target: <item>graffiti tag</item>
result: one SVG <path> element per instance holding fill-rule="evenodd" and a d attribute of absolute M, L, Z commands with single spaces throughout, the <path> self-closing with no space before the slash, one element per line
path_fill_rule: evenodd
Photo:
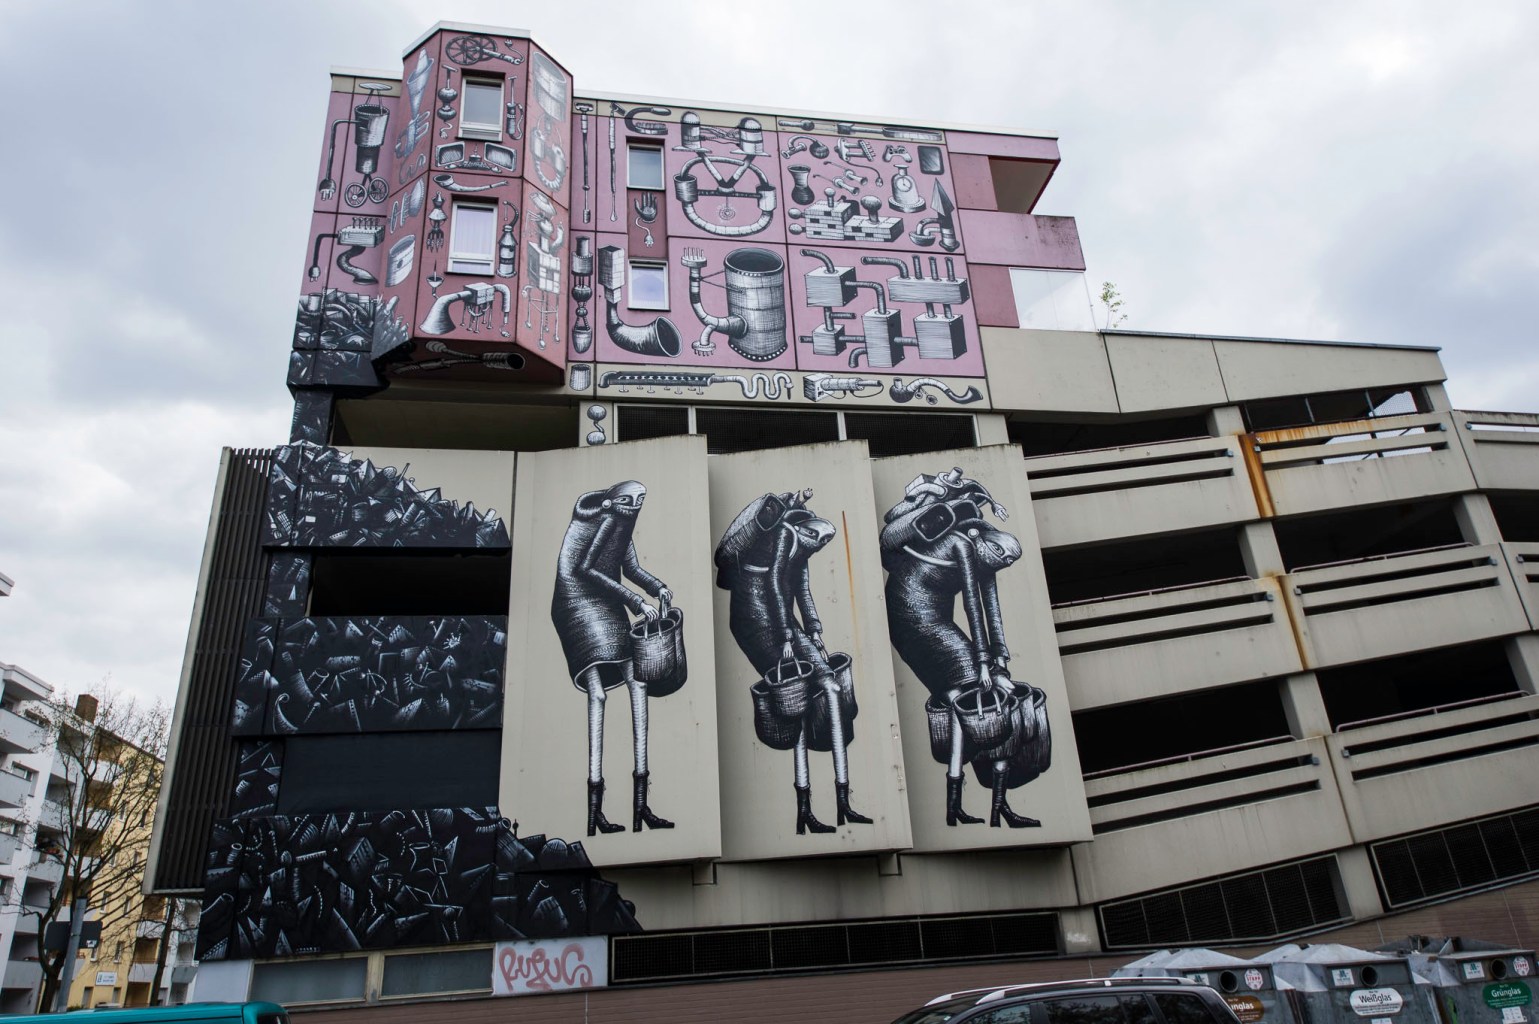
<path fill-rule="evenodd" d="M 602 936 L 576 940 L 500 942 L 496 949 L 496 968 L 493 984 L 494 995 L 519 995 L 601 987 L 607 983 L 607 942 Z"/>

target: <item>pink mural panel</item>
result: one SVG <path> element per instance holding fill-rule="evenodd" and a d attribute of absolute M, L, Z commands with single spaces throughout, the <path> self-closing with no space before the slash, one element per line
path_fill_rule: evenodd
<path fill-rule="evenodd" d="M 417 259 L 416 315 L 412 327 L 420 348 L 438 338 L 446 342 L 468 340 L 505 345 L 513 341 L 517 267 L 507 263 L 506 229 L 520 212 L 516 179 L 464 172 L 440 172 L 429 180 L 422 253 Z M 460 239 L 459 250 L 469 253 L 474 248 L 489 261 L 473 269 L 451 267 L 450 260 L 456 245 L 454 222 L 456 201 L 495 209 L 495 224 L 474 238 Z M 456 187 L 451 190 L 443 179 Z"/>
<path fill-rule="evenodd" d="M 524 132 L 525 155 L 522 173 L 559 207 L 570 210 L 574 148 L 571 131 L 572 97 L 572 76 L 542 49 L 530 45 L 525 77 L 526 104 Z"/>
<path fill-rule="evenodd" d="M 319 157 L 311 192 L 313 210 L 320 212 L 335 212 L 342 207 L 342 191 L 337 178 L 340 169 L 345 164 L 352 128 L 352 109 L 354 98 L 350 93 L 332 92 L 329 96 L 319 150 Z"/>
<path fill-rule="evenodd" d="M 760 243 L 785 241 L 785 197 L 782 193 L 778 135 L 764 127 L 765 118 L 744 114 L 733 127 L 703 124 L 694 111 L 675 111 L 661 140 L 664 146 L 665 182 L 670 227 L 674 234 L 687 237 L 726 239 Z M 625 167 L 621 152 L 619 171 L 623 178 Z"/>
<path fill-rule="evenodd" d="M 571 253 L 567 263 L 569 276 L 566 294 L 568 333 L 567 363 L 596 360 L 596 340 L 605 334 L 605 307 L 602 290 L 595 281 L 596 253 L 601 244 L 594 232 L 574 232 L 570 239 Z M 574 211 L 572 219 L 576 220 L 581 214 Z"/>
<path fill-rule="evenodd" d="M 971 263 L 969 269 L 974 305 L 980 326 L 1020 327 L 1008 267 Z"/>
<path fill-rule="evenodd" d="M 960 217 L 970 235 L 972 256 L 977 261 L 1006 266 L 1084 270 L 1084 260 L 1072 218 L 1057 218 L 1005 212 L 961 210 Z"/>
<path fill-rule="evenodd" d="M 336 214 L 313 214 L 310 240 L 306 250 L 301 291 L 310 292 L 328 289 L 379 294 L 387 219 L 381 215 L 345 210 Z"/>
<path fill-rule="evenodd" d="M 446 30 L 438 35 L 439 63 L 434 74 L 432 151 L 429 164 L 436 171 L 470 172 L 513 175 L 523 173 L 527 140 L 529 53 L 528 41 Z M 485 130 L 468 131 L 461 122 L 465 96 L 465 74 L 499 86 L 501 99 L 485 115 Z"/>
<path fill-rule="evenodd" d="M 983 376 L 983 364 L 966 260 L 945 253 L 877 255 L 857 249 L 804 249 L 793 246 L 790 251 L 790 277 L 798 366 L 802 369 L 863 375 L 867 373 L 960 376 Z"/>
<path fill-rule="evenodd" d="M 1049 137 L 1029 137 L 958 131 L 947 132 L 947 146 L 953 153 L 1003 157 L 1007 158 L 1039 160 L 1057 164 L 1060 159 L 1057 139 Z"/>
<path fill-rule="evenodd" d="M 956 199 L 958 206 L 967 209 L 996 210 L 998 206 L 988 157 L 968 154 L 954 154 L 951 159 L 951 167 L 956 188 Z"/>
<path fill-rule="evenodd" d="M 435 114 L 442 104 L 438 91 L 446 80 L 442 61 L 440 36 L 435 36 L 403 59 L 402 96 L 390 129 L 391 144 L 388 160 L 392 197 L 413 184 L 428 171 L 428 162 L 441 122 Z"/>
<path fill-rule="evenodd" d="M 517 293 L 519 313 L 515 326 L 517 342 L 538 357 L 559 366 L 564 363 L 566 339 L 567 265 L 569 260 L 567 211 L 527 179 L 524 183 L 521 218 L 515 238 L 519 239 L 517 271 L 511 281 Z"/>
<path fill-rule="evenodd" d="M 607 189 L 607 134 L 609 119 L 601 114 L 595 101 L 576 98 L 569 127 L 572 154 L 569 187 L 569 206 L 574 226 L 590 231 L 599 229 L 598 201 L 601 189 Z"/>
<path fill-rule="evenodd" d="M 913 251 L 942 246 L 952 253 L 960 250 L 960 235 L 954 214 L 956 204 L 950 164 L 944 145 L 894 141 L 878 137 L 827 135 L 781 132 L 782 188 L 790 242 L 801 240 L 811 245 L 840 245 L 885 250 Z"/>

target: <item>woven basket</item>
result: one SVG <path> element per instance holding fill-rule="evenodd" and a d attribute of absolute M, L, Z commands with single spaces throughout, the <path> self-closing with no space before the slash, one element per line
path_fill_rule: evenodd
<path fill-rule="evenodd" d="M 967 743 L 978 750 L 988 750 L 998 747 L 1010 737 L 1013 726 L 1011 719 L 1012 706 L 1016 703 L 1013 697 L 1003 699 L 994 689 L 969 689 L 957 696 L 954 703 L 958 720 Z"/>
<path fill-rule="evenodd" d="M 784 717 L 777 712 L 768 686 L 761 679 L 750 688 L 750 694 L 754 709 L 754 720 L 755 732 L 759 740 L 771 749 L 788 750 L 794 747 L 802 729 L 801 717 Z"/>
<path fill-rule="evenodd" d="M 815 670 L 810 662 L 793 658 L 781 660 L 763 676 L 761 681 L 767 688 L 776 713 L 786 718 L 800 718 L 806 711 L 810 687 L 815 685 Z"/>

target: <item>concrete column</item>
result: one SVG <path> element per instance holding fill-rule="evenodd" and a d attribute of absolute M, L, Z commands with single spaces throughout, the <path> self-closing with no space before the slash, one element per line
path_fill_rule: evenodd
<path fill-rule="evenodd" d="M 1501 533 L 1488 499 L 1484 493 L 1467 493 L 1456 496 L 1453 508 L 1461 533 L 1467 542 L 1482 545 L 1499 543 L 1502 539 Z"/>
<path fill-rule="evenodd" d="M 978 413 L 974 415 L 977 441 L 979 446 L 998 444 L 1005 444 L 1009 442 L 1005 415 L 1000 413 Z"/>
<path fill-rule="evenodd" d="M 1094 909 L 1090 907 L 1075 907 L 1062 909 L 1059 914 L 1064 942 L 1064 953 L 1069 956 L 1100 953 L 1099 933 Z"/>
<path fill-rule="evenodd" d="M 1295 737 L 1308 738 L 1329 735 L 1332 730 L 1325 704 L 1314 672 L 1307 672 L 1286 677 L 1280 684 L 1280 695 L 1290 729 Z"/>
<path fill-rule="evenodd" d="M 1507 639 L 1505 646 L 1508 659 L 1520 689 L 1529 694 L 1539 693 L 1539 634 L 1526 633 Z"/>
<path fill-rule="evenodd" d="M 1242 434 L 1246 432 L 1242 415 L 1238 406 L 1223 406 L 1210 409 L 1207 415 L 1208 428 L 1213 435 L 1220 437 Z"/>
<path fill-rule="evenodd" d="M 1355 846 L 1337 852 L 1337 859 L 1346 899 L 1351 915 L 1356 920 L 1363 920 L 1381 916 L 1386 912 L 1379 894 L 1367 848 L 1363 846 Z"/>
<path fill-rule="evenodd" d="M 1436 383 L 1425 385 L 1424 390 L 1428 400 L 1430 412 L 1445 412 L 1453 409 L 1443 384 Z"/>
<path fill-rule="evenodd" d="M 1257 579 L 1285 574 L 1286 570 L 1276 539 L 1271 521 L 1259 521 L 1244 524 L 1240 529 L 1239 542 L 1247 573 Z"/>

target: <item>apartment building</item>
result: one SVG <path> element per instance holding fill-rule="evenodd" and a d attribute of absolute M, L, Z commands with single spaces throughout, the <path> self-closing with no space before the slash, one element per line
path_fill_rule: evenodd
<path fill-rule="evenodd" d="M 1096 330 L 1074 219 L 1033 213 L 1060 162 L 1055 138 L 995 129 L 583 92 L 569 67 L 520 32 L 442 22 L 404 49 L 401 72 L 333 71 L 289 369 L 296 414 L 286 444 L 222 454 L 149 873 L 157 892 L 202 895 L 199 998 L 263 998 L 347 1010 L 457 998 L 456 1014 L 505 1014 L 501 996 L 572 987 L 518 1007 L 530 1019 L 700 1013 L 730 1003 L 740 1020 L 785 1020 L 837 1000 L 873 1021 L 968 983 L 1106 971 L 1158 946 L 1262 946 L 1293 938 L 1424 930 L 1536 945 L 1524 912 L 1539 886 L 1539 808 L 1530 793 L 1539 696 L 1539 416 L 1451 409 L 1434 348 Z"/>
<path fill-rule="evenodd" d="M 42 977 L 37 944 L 39 919 L 34 908 L 47 906 L 62 879 L 62 866 L 47 850 L 58 841 L 57 803 L 49 800 L 62 780 L 56 778 L 48 720 L 38 706 L 47 703 L 54 695 L 50 685 L 18 666 L 0 663 L 3 694 L 0 698 L 0 834 L 0 947 L 7 951 L 3 974 L 0 978 L 0 1013 L 26 1013 L 35 1010 Z"/>

